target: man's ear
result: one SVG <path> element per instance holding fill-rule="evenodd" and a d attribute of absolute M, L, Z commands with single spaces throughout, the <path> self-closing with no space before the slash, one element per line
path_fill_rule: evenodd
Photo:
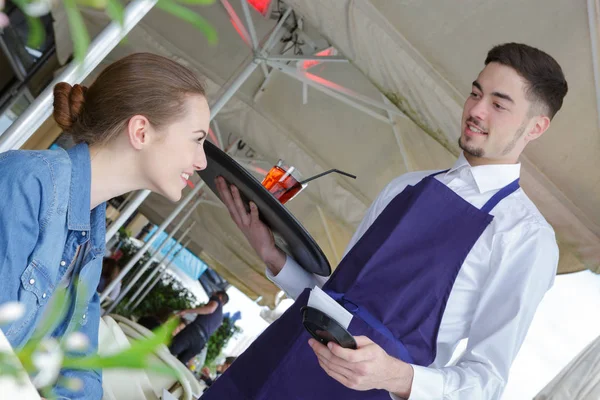
<path fill-rule="evenodd" d="M 546 132 L 550 125 L 550 118 L 544 115 L 534 117 L 534 123 L 531 129 L 527 133 L 525 137 L 525 142 L 527 143 L 531 141 L 535 140 L 541 136 Z"/>

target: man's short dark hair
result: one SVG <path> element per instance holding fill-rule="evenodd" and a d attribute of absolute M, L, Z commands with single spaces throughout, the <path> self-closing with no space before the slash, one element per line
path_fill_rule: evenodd
<path fill-rule="evenodd" d="M 232 356 L 228 357 L 227 356 L 224 362 L 224 364 L 228 364 L 229 365 L 233 364 L 233 363 L 236 359 L 238 357 Z"/>
<path fill-rule="evenodd" d="M 116 270 L 120 271 L 120 267 L 116 259 L 105 257 L 103 259 L 101 276 L 105 278 L 106 279 L 112 279 L 112 277 Z"/>
<path fill-rule="evenodd" d="M 229 300 L 229 298 L 228 294 L 224 291 L 218 291 L 213 294 L 215 296 L 221 297 L 220 298 L 223 305 L 227 304 Z"/>
<path fill-rule="evenodd" d="M 536 111 L 540 111 L 552 119 L 562 106 L 563 100 L 568 90 L 568 86 L 561 68 L 556 60 L 546 53 L 536 48 L 524 44 L 514 43 L 508 43 L 496 46 L 489 51 L 484 65 L 494 62 L 513 68 L 527 82 L 526 95 L 527 99 L 533 103 L 537 103 Z M 541 106 L 541 110 L 537 107 Z"/>

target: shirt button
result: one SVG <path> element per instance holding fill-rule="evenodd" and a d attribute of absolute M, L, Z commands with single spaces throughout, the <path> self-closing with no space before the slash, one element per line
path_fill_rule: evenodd
<path fill-rule="evenodd" d="M 65 261 L 61 261 L 60 264 L 61 266 L 65 266 L 66 264 L 66 262 Z"/>
<path fill-rule="evenodd" d="M 86 236 L 86 232 L 84 230 L 81 234 L 82 236 Z"/>
<path fill-rule="evenodd" d="M 35 282 L 35 279 L 30 279 L 29 282 L 32 286 Z"/>
<path fill-rule="evenodd" d="M 45 298 L 47 297 L 46 293 L 43 293 L 42 297 Z"/>

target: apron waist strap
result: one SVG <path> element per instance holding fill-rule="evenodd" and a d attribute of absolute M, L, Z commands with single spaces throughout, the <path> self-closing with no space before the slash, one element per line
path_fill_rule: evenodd
<path fill-rule="evenodd" d="M 364 308 L 345 298 L 344 294 L 328 290 L 324 291 L 339 303 L 347 310 L 354 315 L 359 317 L 374 329 L 395 343 L 397 347 L 402 360 L 408 363 L 414 363 L 412 358 L 408 350 L 402 342 L 397 338 L 393 334 L 388 328 L 368 311 Z"/>

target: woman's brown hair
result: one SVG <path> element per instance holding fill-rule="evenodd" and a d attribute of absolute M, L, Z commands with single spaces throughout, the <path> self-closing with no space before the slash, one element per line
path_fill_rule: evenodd
<path fill-rule="evenodd" d="M 144 115 L 155 128 L 163 127 L 184 114 L 184 101 L 188 95 L 198 95 L 205 96 L 205 87 L 192 71 L 178 63 L 161 56 L 148 53 L 135 53 L 118 60 L 104 69 L 89 88 L 77 84 L 73 86 L 63 81 L 54 86 L 54 119 L 63 130 L 71 134 L 76 143 L 84 142 L 90 145 L 107 142 L 124 130 L 130 118 L 136 115 Z"/>

